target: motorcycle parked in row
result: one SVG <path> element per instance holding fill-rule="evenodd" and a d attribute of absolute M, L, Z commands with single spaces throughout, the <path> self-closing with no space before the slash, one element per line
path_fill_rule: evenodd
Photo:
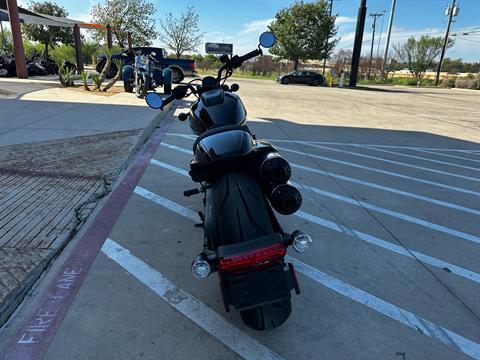
<path fill-rule="evenodd" d="M 0 55 L 0 77 L 7 77 L 16 76 L 16 69 L 15 60 L 12 54 L 8 54 L 4 49 Z"/>
<path fill-rule="evenodd" d="M 134 92 L 138 98 L 144 98 L 148 91 L 156 88 L 160 86 L 164 86 L 164 94 L 171 94 L 172 84 L 172 70 L 168 68 L 161 70 L 163 69 L 156 68 L 154 60 L 155 52 L 142 53 L 142 50 L 138 50 L 135 54 L 135 61 L 133 65 L 125 65 L 122 70 L 122 77 L 124 84 L 124 90 L 127 92 Z M 125 52 L 121 55 L 127 57 L 129 53 Z"/>
<path fill-rule="evenodd" d="M 31 57 L 26 59 L 26 63 L 28 76 L 38 76 L 53 75 L 58 74 L 59 69 L 57 64 L 51 58 L 47 57 L 45 58 L 34 53 Z M 11 77 L 16 76 L 16 68 L 15 59 L 13 55 L 3 51 L 0 57 L 0 77 Z"/>
<path fill-rule="evenodd" d="M 180 113 L 178 117 L 181 121 L 189 120 L 191 129 L 198 137 L 194 142 L 189 174 L 192 180 L 200 184 L 200 188 L 184 191 L 185 197 L 203 193 L 204 212 L 198 212 L 203 223 L 195 225 L 204 229 L 203 251 L 193 260 L 191 269 L 194 276 L 204 278 L 214 271 L 219 273 L 221 291 L 226 311 L 233 307 L 240 312 L 243 322 L 248 326 L 257 330 L 273 329 L 284 323 L 291 313 L 291 291 L 300 292 L 293 265 L 285 261 L 287 248 L 291 246 L 298 252 L 304 252 L 312 242 L 310 236 L 299 230 L 289 234 L 283 230 L 273 210 L 285 215 L 292 214 L 300 208 L 302 201 L 301 193 L 289 183 L 291 167 L 274 146 L 267 141 L 257 140 L 246 124 L 246 109 L 236 92 L 240 88 L 236 83 L 229 86 L 224 83 L 242 63 L 263 53 L 260 46 L 267 48 L 274 45 L 275 39 L 272 33 L 266 32 L 260 36 L 259 48 L 243 56 L 221 56 L 223 63 L 216 78 L 209 76 L 175 87 L 171 96 L 163 100 L 158 93 L 150 93 L 145 97 L 149 107 L 161 109 L 175 99 L 181 99 L 193 94 L 198 99 L 191 105 L 189 113 Z M 202 85 L 194 84 L 198 80 Z"/>

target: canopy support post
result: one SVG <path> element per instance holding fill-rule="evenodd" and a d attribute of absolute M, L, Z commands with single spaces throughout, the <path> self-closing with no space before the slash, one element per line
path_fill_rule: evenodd
<path fill-rule="evenodd" d="M 15 0 L 7 0 L 7 9 L 8 9 L 10 25 L 12 34 L 17 77 L 25 79 L 28 78 L 28 73 L 26 63 L 25 55 L 21 33 L 21 29 L 17 1 Z"/>
<path fill-rule="evenodd" d="M 107 45 L 110 50 L 112 49 L 112 30 L 110 25 L 109 23 L 106 27 L 107 31 Z"/>
<path fill-rule="evenodd" d="M 81 46 L 81 42 L 80 29 L 78 25 L 79 24 L 75 24 L 73 28 L 76 57 L 76 61 L 77 69 L 78 73 L 81 73 L 84 69 L 83 59 Z"/>

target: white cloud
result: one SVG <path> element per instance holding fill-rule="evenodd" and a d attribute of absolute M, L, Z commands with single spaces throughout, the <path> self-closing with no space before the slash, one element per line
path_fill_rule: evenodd
<path fill-rule="evenodd" d="M 336 19 L 335 23 L 338 25 L 343 24 L 351 24 L 356 23 L 357 19 L 355 17 L 337 16 Z"/>
<path fill-rule="evenodd" d="M 267 30 L 267 26 L 275 19 L 271 18 L 269 19 L 257 20 L 247 23 L 243 25 L 243 29 L 241 31 L 242 34 L 254 33 L 258 33 L 259 34 L 262 32 Z"/>

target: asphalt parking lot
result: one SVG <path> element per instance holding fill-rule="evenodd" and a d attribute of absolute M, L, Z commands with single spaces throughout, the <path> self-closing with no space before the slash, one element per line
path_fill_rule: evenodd
<path fill-rule="evenodd" d="M 294 183 L 301 188 L 304 200 L 301 210 L 292 216 L 278 216 L 287 231 L 302 229 L 314 238 L 312 249 L 304 254 L 289 254 L 297 270 L 302 293 L 293 297 L 293 314 L 282 327 L 272 332 L 256 332 L 245 327 L 236 313 L 225 313 L 216 275 L 204 280 L 195 280 L 190 272 L 191 260 L 201 250 L 202 232 L 193 226 L 201 205 L 201 196 L 184 198 L 182 192 L 195 186 L 186 174 L 193 138 L 187 123 L 173 122 L 103 247 L 46 353 L 46 359 L 362 359 L 480 359 L 480 119 L 480 96 L 472 92 L 394 88 L 387 89 L 353 90 L 288 86 L 242 79 L 240 93 L 249 113 L 249 126 L 258 138 L 270 139 L 292 164 Z M 14 334 L 15 324 L 7 334 Z"/>

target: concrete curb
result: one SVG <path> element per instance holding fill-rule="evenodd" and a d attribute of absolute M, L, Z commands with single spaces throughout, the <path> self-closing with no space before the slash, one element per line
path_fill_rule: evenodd
<path fill-rule="evenodd" d="M 121 174 L 129 165 L 131 161 L 139 150 L 148 139 L 154 130 L 156 128 L 157 128 L 164 118 L 170 113 L 172 109 L 172 105 L 168 105 L 166 111 L 160 111 L 149 124 L 145 127 L 143 129 L 139 135 L 137 141 L 131 148 L 125 162 L 117 176 Z M 152 109 L 152 111 L 158 111 L 153 109 Z"/>

